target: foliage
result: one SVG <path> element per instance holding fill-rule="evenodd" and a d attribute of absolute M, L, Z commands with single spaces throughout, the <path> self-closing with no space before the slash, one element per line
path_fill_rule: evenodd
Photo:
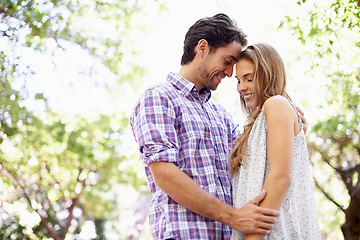
<path fill-rule="evenodd" d="M 12 181 L 22 195 L 28 201 L 31 211 L 38 212 L 51 235 L 52 230 L 49 226 L 47 218 L 54 217 L 59 212 L 66 210 L 72 215 L 75 207 L 79 203 L 83 211 L 93 214 L 95 218 L 105 217 L 112 208 L 111 202 L 106 202 L 104 197 L 110 189 L 112 184 L 119 181 L 117 167 L 122 158 L 116 150 L 119 139 L 111 136 L 120 134 L 123 126 L 118 129 L 114 129 L 114 125 L 101 119 L 93 124 L 83 120 L 71 129 L 71 124 L 64 124 L 56 115 L 50 124 L 45 124 L 34 117 L 31 125 L 24 128 L 21 132 L 26 135 L 26 138 L 16 138 L 12 141 L 5 140 L 2 159 L 4 159 L 2 170 L 6 173 L 8 181 Z M 15 154 L 11 155 L 9 151 L 10 145 Z M 60 210 L 55 210 L 55 205 Z"/>
<path fill-rule="evenodd" d="M 79 1 L 71 0 L 67 1 L 45 0 L 20 0 L 14 1 L 0 0 L 0 11 L 1 21 L 4 25 L 0 30 L 3 36 L 14 42 L 18 42 L 39 51 L 50 51 L 50 43 L 56 44 L 57 48 L 66 50 L 71 44 L 76 44 L 98 58 L 113 72 L 118 75 L 120 82 L 130 79 L 139 79 L 144 73 L 142 69 L 139 65 L 132 63 L 124 63 L 124 59 L 129 55 L 136 54 L 135 50 L 127 46 L 131 40 L 131 35 L 129 30 L 133 28 L 146 28 L 140 23 L 133 21 L 134 17 L 141 9 L 143 2 L 126 0 L 100 1 Z M 148 0 L 149 1 L 161 5 L 157 0 Z M 128 69 L 127 72 L 121 71 L 124 68 Z"/>
<path fill-rule="evenodd" d="M 90 121 L 83 117 L 78 117 L 68 120 L 52 110 L 43 93 L 30 94 L 25 84 L 35 72 L 34 67 L 25 63 L 24 58 L 36 52 L 49 53 L 60 50 L 64 51 L 75 45 L 87 51 L 94 57 L 98 59 L 117 76 L 119 83 L 129 79 L 139 79 L 144 73 L 141 67 L 128 61 L 128 56 L 136 53 L 128 46 L 131 41 L 130 29 L 139 27 L 140 23 L 133 20 L 142 10 L 143 1 L 118 0 L 114 1 L 91 1 L 19 0 L 12 1 L 0 0 L 0 85 L 1 89 L 0 108 L 0 171 L 1 175 L 0 188 L 0 239 L 62 239 L 79 234 L 81 222 L 92 219 L 98 226 L 103 225 L 104 219 L 113 218 L 112 210 L 116 207 L 116 197 L 112 192 L 113 187 L 118 183 L 128 184 L 137 189 L 145 183 L 143 178 L 137 172 L 136 162 L 126 169 L 122 166 L 135 157 L 127 155 L 124 146 L 124 132 L 128 125 L 128 118 L 120 113 L 112 115 L 99 115 L 97 119 Z M 29 110 L 28 99 L 42 106 L 42 112 Z M 147 0 L 153 4 L 162 5 L 155 0 Z"/>
<path fill-rule="evenodd" d="M 354 229 L 346 230 L 346 226 L 359 222 L 359 217 L 355 214 L 359 208 L 359 184 L 360 162 L 360 116 L 359 112 L 360 108 L 360 83 L 359 68 L 352 74 L 339 74 L 337 77 L 334 73 L 332 84 L 327 87 L 332 94 L 328 101 L 330 106 L 335 109 L 336 114 L 329 116 L 324 120 L 318 122 L 312 129 L 317 136 L 310 144 L 312 158 L 316 165 L 318 174 L 326 174 L 327 177 L 323 179 L 317 178 L 315 183 L 325 196 L 329 200 L 343 213 L 345 213 L 345 223 L 342 228 L 344 233 L 345 239 L 353 239 L 352 237 L 345 235 L 345 232 L 352 231 L 356 232 Z M 333 175 L 337 176 L 335 183 Z M 326 169 L 326 171 L 320 171 L 320 169 Z M 340 181 L 343 185 L 338 185 Z M 345 191 L 349 195 L 344 195 Z"/>
<path fill-rule="evenodd" d="M 309 40 L 316 41 L 315 46 L 324 53 L 331 53 L 331 47 L 329 48 L 341 35 L 343 30 L 353 29 L 355 30 L 360 27 L 359 20 L 360 16 L 358 3 L 357 0 L 352 0 L 324 1 L 319 3 L 315 2 L 310 3 L 311 1 L 302 0 L 297 2 L 300 6 L 304 6 L 306 4 L 313 4 L 312 8 L 304 15 L 309 21 L 302 21 L 305 19 L 301 19 L 301 16 L 294 19 L 290 16 L 286 16 L 286 22 L 290 28 L 300 41 L 304 44 Z M 319 42 L 326 44 L 323 49 Z M 358 45 L 360 42 L 354 42 Z M 300 21 L 302 25 L 299 25 Z M 317 56 L 322 56 L 322 54 Z"/>
<path fill-rule="evenodd" d="M 40 238 L 47 234 L 55 239 L 64 239 L 76 214 L 76 208 L 84 212 L 91 219 L 99 219 L 108 217 L 110 212 L 114 208 L 113 199 L 107 195 L 111 190 L 112 185 L 121 182 L 125 182 L 139 188 L 144 182 L 135 177 L 129 177 L 127 172 L 119 175 L 118 165 L 126 159 L 121 155 L 122 149 L 120 139 L 124 128 L 128 125 L 128 120 L 124 118 L 118 119 L 114 116 L 100 116 L 97 121 L 90 122 L 85 119 L 79 119 L 75 122 L 65 122 L 56 114 L 49 112 L 45 120 L 41 120 L 23 107 L 19 106 L 21 102 L 13 100 L 10 105 L 4 102 L 5 97 L 0 100 L 3 107 L 1 118 L 2 122 L 1 126 L 0 165 L 3 181 L 2 186 L 7 186 L 13 190 L 11 194 L 4 195 L 3 200 L 9 203 L 5 209 L 11 210 L 21 203 L 27 203 L 26 209 L 30 214 L 36 212 L 39 216 L 35 232 Z M 9 229 L 15 227 L 7 222 L 8 227 L 1 239 L 7 239 Z M 24 223 L 17 227 L 27 228 L 30 223 Z M 8 222 L 17 215 L 15 214 L 4 220 Z M 22 229 L 17 229 L 31 236 L 32 231 L 28 233 Z M 17 92 L 13 91 L 14 96 L 18 96 Z"/>
<path fill-rule="evenodd" d="M 360 152 L 360 104 L 360 61 L 358 57 L 360 53 L 360 1 L 352 0 L 337 0 L 311 3 L 305 0 L 297 1 L 301 7 L 310 9 L 304 16 L 292 17 L 286 17 L 286 21 L 280 27 L 287 26 L 308 50 L 307 56 L 313 63 L 310 72 L 322 71 L 328 80 L 327 88 L 328 94 L 322 107 L 326 109 L 328 114 L 324 119 L 320 119 L 313 127 L 309 143 L 311 158 L 315 166 L 314 171 L 316 185 L 327 199 L 335 205 L 344 215 L 340 216 L 337 211 L 333 211 L 338 220 L 334 219 L 332 214 L 326 216 L 326 221 L 329 225 L 323 228 L 324 232 L 333 230 L 329 227 L 337 221 L 346 221 L 341 227 L 345 239 L 358 239 L 360 235 Z"/>

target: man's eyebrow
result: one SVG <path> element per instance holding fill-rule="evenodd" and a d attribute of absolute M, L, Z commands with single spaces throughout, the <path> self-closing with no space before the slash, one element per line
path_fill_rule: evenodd
<path fill-rule="evenodd" d="M 235 56 L 228 54 L 230 55 L 224 55 L 225 60 L 226 58 L 230 58 L 234 61 L 237 62 L 238 60 Z"/>
<path fill-rule="evenodd" d="M 236 63 L 238 59 L 235 57 L 231 55 L 230 57 L 231 57 Z"/>

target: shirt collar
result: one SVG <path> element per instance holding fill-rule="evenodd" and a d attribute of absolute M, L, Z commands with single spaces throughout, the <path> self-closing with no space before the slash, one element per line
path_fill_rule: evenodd
<path fill-rule="evenodd" d="M 185 96 L 187 96 L 191 94 L 191 92 L 197 93 L 200 99 L 205 99 L 203 100 L 208 101 L 211 97 L 211 90 L 205 88 L 200 91 L 198 89 L 195 85 L 195 84 L 189 81 L 178 74 L 176 73 L 170 72 L 167 77 L 167 81 L 168 81 L 178 89 L 182 92 L 183 92 Z"/>

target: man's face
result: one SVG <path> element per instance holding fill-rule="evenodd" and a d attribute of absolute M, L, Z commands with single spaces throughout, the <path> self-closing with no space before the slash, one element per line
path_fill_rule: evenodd
<path fill-rule="evenodd" d="M 216 90 L 218 86 L 221 82 L 223 78 L 232 76 L 234 64 L 236 63 L 238 56 L 242 50 L 242 46 L 239 42 L 233 41 L 233 42 L 223 47 L 217 48 L 214 52 L 207 54 L 199 66 L 200 70 L 200 81 L 201 81 L 199 85 L 201 88 L 205 87 L 211 90 Z"/>

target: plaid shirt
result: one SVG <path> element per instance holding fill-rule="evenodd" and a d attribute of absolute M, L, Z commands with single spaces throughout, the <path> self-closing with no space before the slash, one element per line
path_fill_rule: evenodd
<path fill-rule="evenodd" d="M 150 88 L 142 94 L 130 119 L 133 132 L 139 148 L 153 198 L 149 213 L 150 229 L 154 239 L 165 239 L 169 238 L 182 239 L 231 239 L 231 228 L 221 223 L 200 216 L 185 208 L 173 200 L 164 192 L 155 186 L 153 177 L 148 166 L 153 162 L 161 161 L 173 163 L 190 177 L 205 190 L 228 204 L 232 204 L 231 189 L 231 182 L 228 170 L 228 156 L 236 136 L 236 126 L 233 122 L 230 115 L 221 106 L 210 101 L 211 91 L 206 88 L 199 92 L 194 84 L 174 73 L 170 73 L 167 78 L 167 82 Z"/>

